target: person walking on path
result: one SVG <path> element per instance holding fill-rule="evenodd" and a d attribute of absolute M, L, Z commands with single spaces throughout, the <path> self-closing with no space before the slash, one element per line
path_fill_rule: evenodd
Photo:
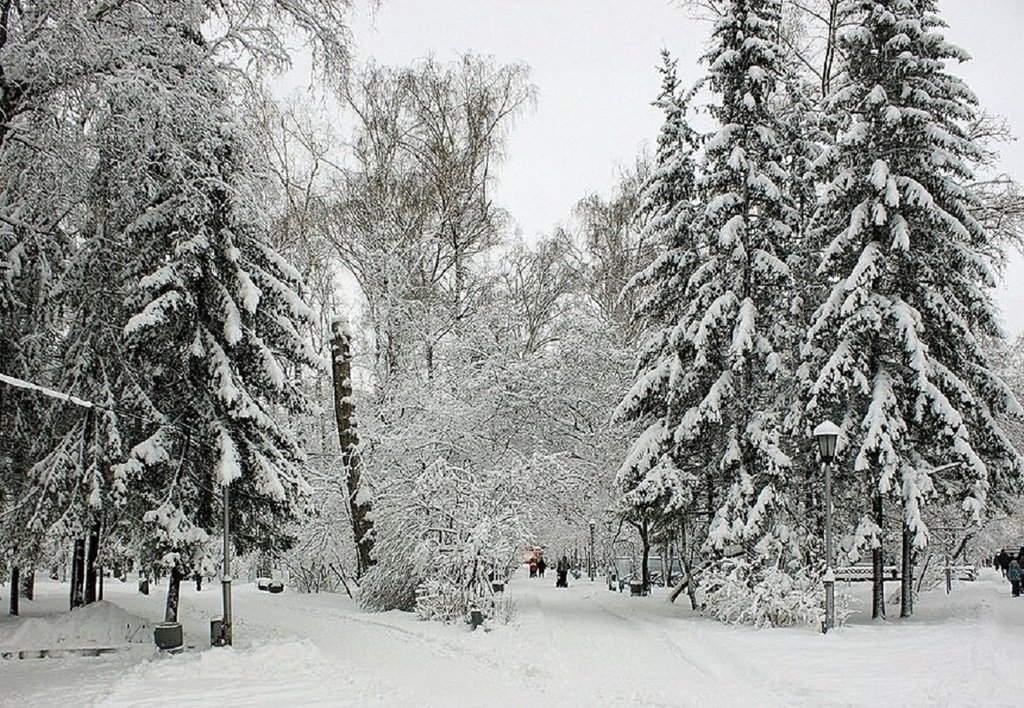
<path fill-rule="evenodd" d="M 547 565 L 542 555 L 537 562 L 537 570 L 540 577 L 545 577 L 545 572 Z"/>
<path fill-rule="evenodd" d="M 531 559 L 529 563 L 529 577 L 533 578 L 537 577 L 538 569 L 538 564 L 535 559 Z"/>
<path fill-rule="evenodd" d="M 1021 588 L 1021 566 L 1016 559 L 1012 559 L 1009 565 L 1007 576 L 1011 583 L 1012 593 L 1012 597 L 1019 597 Z"/>
<path fill-rule="evenodd" d="M 1004 578 L 1007 577 L 1010 561 L 1010 557 L 1005 548 L 1002 548 L 997 558 L 999 568 Z"/>
<path fill-rule="evenodd" d="M 564 554 L 557 564 L 556 569 L 557 578 L 556 581 L 556 587 L 568 588 L 567 576 L 570 566 L 567 558 Z"/>

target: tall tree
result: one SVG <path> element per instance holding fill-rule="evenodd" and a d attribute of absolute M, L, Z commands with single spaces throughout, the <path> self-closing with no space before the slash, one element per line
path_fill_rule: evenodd
<path fill-rule="evenodd" d="M 974 116 L 976 99 L 965 84 L 946 69 L 947 62 L 965 60 L 967 55 L 944 40 L 933 0 L 848 0 L 843 7 L 857 22 L 840 40 L 848 60 L 848 80 L 830 96 L 829 107 L 843 116 L 842 130 L 824 158 L 830 176 L 815 226 L 829 240 L 818 271 L 833 285 L 815 314 L 803 348 L 809 399 L 806 434 L 815 418 L 828 416 L 842 423 L 840 445 L 841 485 L 859 485 L 864 499 L 893 499 L 901 508 L 904 554 L 903 616 L 912 612 L 910 585 L 911 554 L 928 542 L 929 531 L 921 512 L 933 493 L 959 502 L 967 520 L 980 521 L 987 503 L 998 503 L 1009 490 L 1020 488 L 1020 458 L 997 421 L 1001 415 L 1021 415 L 1020 406 L 994 371 L 981 344 L 983 336 L 999 336 L 998 316 L 990 294 L 996 282 L 985 251 L 993 246 L 992 236 L 972 214 L 974 199 L 966 187 L 977 151 L 964 128 Z M 878 521 L 867 512 L 857 527 L 858 544 L 878 548 L 882 542 Z M 931 469 L 954 461 L 960 465 L 935 477 Z"/>
<path fill-rule="evenodd" d="M 680 350 L 688 352 L 677 326 L 685 308 L 683 293 L 699 259 L 691 228 L 697 211 L 695 200 L 697 135 L 687 121 L 688 95 L 679 84 L 675 60 L 663 51 L 661 92 L 654 104 L 665 115 L 658 138 L 653 167 L 642 186 L 633 219 L 644 240 L 653 246 L 656 256 L 626 285 L 634 303 L 632 319 L 641 339 L 634 383 L 615 413 L 617 419 L 636 421 L 641 431 L 615 479 L 622 496 L 622 515 L 642 527 L 645 550 L 641 573 L 644 584 L 648 583 L 647 552 L 650 521 L 690 511 L 704 466 L 695 462 L 699 455 L 681 454 L 674 442 L 670 425 L 672 392 L 682 371 Z"/>
<path fill-rule="evenodd" d="M 500 65 L 469 54 L 449 66 L 429 59 L 407 69 L 370 65 L 357 75 L 345 97 L 357 120 L 354 148 L 356 168 L 346 172 L 339 184 L 339 199 L 331 221 L 333 239 L 343 264 L 353 274 L 367 302 L 367 321 L 374 330 L 377 385 L 384 398 L 391 380 L 409 374 L 432 376 L 436 349 L 458 331 L 477 305 L 486 284 L 480 277 L 479 261 L 498 244 L 507 224 L 505 213 L 493 203 L 490 193 L 508 129 L 534 95 L 523 65 Z"/>
<path fill-rule="evenodd" d="M 362 576 L 373 565 L 374 527 L 372 511 L 372 502 L 367 483 L 362 479 L 362 463 L 353 384 L 353 369 L 352 336 L 347 320 L 337 316 L 331 323 L 332 335 L 331 347 L 334 388 L 334 405 L 344 480 L 357 556 L 357 573 Z"/>

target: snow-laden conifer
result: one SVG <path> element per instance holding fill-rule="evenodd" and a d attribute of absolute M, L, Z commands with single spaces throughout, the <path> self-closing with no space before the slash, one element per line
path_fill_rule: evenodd
<path fill-rule="evenodd" d="M 652 169 L 641 189 L 639 206 L 634 218 L 643 240 L 656 247 L 655 259 L 626 286 L 636 294 L 633 316 L 642 337 L 634 382 L 615 412 L 618 419 L 636 421 L 639 433 L 618 472 L 616 482 L 621 494 L 622 515 L 642 525 L 644 537 L 653 518 L 681 511 L 689 504 L 696 481 L 692 464 L 682 464 L 672 454 L 674 445 L 668 420 L 673 379 L 681 373 L 678 347 L 686 345 L 675 331 L 682 312 L 686 283 L 698 259 L 690 229 L 696 208 L 694 204 L 696 133 L 688 123 L 686 110 L 689 95 L 681 88 L 676 69 L 676 61 L 663 51 L 661 92 L 654 104 L 664 115 Z"/>
<path fill-rule="evenodd" d="M 710 611 L 732 621 L 730 596 L 736 592 L 775 593 L 782 574 L 797 595 L 810 586 L 800 567 L 801 546 L 805 537 L 790 509 L 790 457 L 784 449 L 783 428 L 789 372 L 791 273 L 787 261 L 793 246 L 795 213 L 787 191 L 790 175 L 786 167 L 786 130 L 775 110 L 786 69 L 782 48 L 776 41 L 780 7 L 778 0 L 736 0 L 726 4 L 713 32 L 711 49 L 704 59 L 709 67 L 707 85 L 719 100 L 711 111 L 719 126 L 705 143 L 698 192 L 703 208 L 696 223 L 699 263 L 687 282 L 687 308 L 678 326 L 691 352 L 683 361 L 676 386 L 681 412 L 672 422 L 674 441 L 684 449 L 708 446 L 715 452 L 710 462 L 724 481 L 723 493 L 714 498 L 707 547 L 720 558 L 706 573 L 701 585 Z M 766 602 L 761 613 L 743 620 L 784 624 L 793 621 L 793 612 Z"/>
<path fill-rule="evenodd" d="M 826 416 L 841 423 L 840 464 L 849 481 L 840 480 L 840 488 L 858 485 L 865 504 L 874 493 L 899 500 L 907 536 L 917 548 L 928 542 L 929 530 L 922 511 L 934 493 L 959 503 L 967 519 L 979 520 L 987 503 L 998 500 L 1019 478 L 1019 457 L 997 421 L 1003 415 L 1020 415 L 1020 406 L 993 370 L 981 343 L 984 337 L 999 335 L 998 316 L 990 294 L 997 281 L 985 253 L 993 247 L 991 235 L 972 217 L 973 197 L 965 188 L 977 150 L 963 129 L 975 114 L 976 99 L 964 82 L 949 72 L 946 64 L 966 60 L 966 53 L 944 40 L 933 0 L 848 0 L 841 9 L 856 22 L 841 39 L 848 64 L 847 80 L 830 96 L 828 108 L 843 119 L 837 140 L 820 161 L 829 181 L 816 220 L 817 237 L 826 245 L 818 273 L 831 285 L 806 335 L 801 376 L 809 396 L 805 433 Z M 857 527 L 858 546 L 880 544 L 878 524 L 866 512 Z M 934 477 L 928 470 L 950 463 L 961 464 Z"/>
<path fill-rule="evenodd" d="M 161 541 L 150 548 L 149 558 L 180 573 L 189 571 L 202 556 L 207 535 L 220 526 L 222 487 L 231 484 L 232 541 L 239 552 L 256 547 L 271 552 L 288 542 L 283 523 L 294 516 L 307 490 L 302 453 L 287 418 L 304 407 L 296 376 L 302 367 L 318 365 L 300 331 L 311 314 L 300 296 L 300 275 L 270 246 L 253 206 L 253 191 L 259 184 L 246 137 L 232 111 L 226 87 L 199 49 L 183 67 L 179 90 L 171 104 L 155 93 L 131 117 L 140 123 L 146 140 L 134 155 L 136 212 L 116 236 L 133 247 L 134 260 L 123 275 L 124 319 L 119 325 L 126 363 L 152 412 L 121 463 L 111 467 L 111 475 L 130 487 L 130 510 L 145 522 L 138 535 Z"/>

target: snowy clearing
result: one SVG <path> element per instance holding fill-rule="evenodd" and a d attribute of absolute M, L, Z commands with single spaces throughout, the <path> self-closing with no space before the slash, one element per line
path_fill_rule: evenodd
<path fill-rule="evenodd" d="M 668 602 L 661 592 L 644 599 L 608 591 L 601 582 L 577 581 L 567 590 L 554 589 L 553 580 L 518 577 L 509 585 L 519 605 L 515 624 L 482 631 L 423 622 L 406 613 L 367 614 L 344 595 L 263 594 L 249 584 L 235 587 L 236 647 L 209 649 L 208 619 L 219 614 L 220 596 L 216 583 L 197 593 L 191 585 L 183 588 L 182 615 L 189 649 L 178 656 L 159 655 L 146 645 L 99 657 L 3 660 L 1 705 L 36 706 L 73 705 L 121 706 L 218 705 L 623 705 L 722 706 L 742 703 L 762 706 L 879 705 L 1018 705 L 1024 682 L 1016 657 L 1024 600 L 1011 598 L 1008 584 L 990 569 L 977 582 L 960 584 L 949 597 L 940 591 L 922 595 L 914 618 L 875 625 L 855 614 L 849 625 L 825 637 L 809 629 L 756 630 L 721 625 Z M 0 646 L 33 645 L 23 627 L 44 623 L 40 616 L 60 612 L 66 602 L 67 585 L 39 581 L 37 602 L 24 602 L 22 618 L 1 618 Z M 163 594 L 158 587 L 149 597 L 136 593 L 133 585 L 110 582 L 106 598 L 128 612 L 155 620 L 161 617 Z M 114 607 L 105 602 L 92 625 L 121 620 Z M 852 587 L 866 604 L 868 583 Z M 70 615 L 86 617 L 88 608 Z"/>

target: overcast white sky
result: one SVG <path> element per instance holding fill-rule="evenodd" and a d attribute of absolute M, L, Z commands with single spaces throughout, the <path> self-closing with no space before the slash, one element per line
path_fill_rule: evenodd
<path fill-rule="evenodd" d="M 681 76 L 686 83 L 699 76 L 698 60 L 710 26 L 693 20 L 688 12 L 669 0 L 384 0 L 372 19 L 362 14 L 352 26 L 357 58 L 402 65 L 432 53 L 444 60 L 468 51 L 495 56 L 499 61 L 528 63 L 539 94 L 536 109 L 523 116 L 512 132 L 495 199 L 518 221 L 527 240 L 568 219 L 572 205 L 590 191 L 609 193 L 620 165 L 628 165 L 641 147 L 653 143 L 661 117 L 649 104 L 658 91 L 658 52 L 665 46 L 678 58 Z M 975 60 L 953 69 L 972 86 L 983 106 L 1008 118 L 1016 135 L 1024 137 L 1024 77 L 1019 73 L 1023 58 L 1024 0 L 940 0 L 940 9 L 950 26 L 946 36 L 969 52 Z M 1007 271 L 1006 282 L 998 294 L 1009 334 L 1024 333 L 1024 259 L 1017 253 Z M 1003 170 L 1024 181 L 1024 142 L 1017 141 L 1004 151 Z"/>

